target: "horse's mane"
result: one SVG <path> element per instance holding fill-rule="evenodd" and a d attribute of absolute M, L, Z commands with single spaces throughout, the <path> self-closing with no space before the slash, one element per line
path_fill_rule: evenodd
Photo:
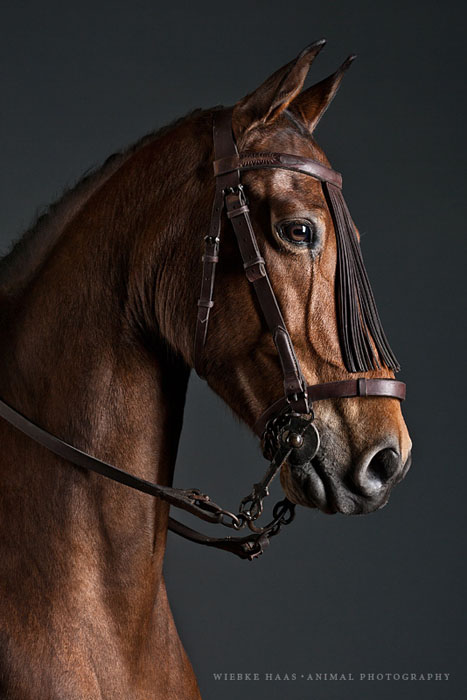
<path fill-rule="evenodd" d="M 65 191 L 59 199 L 49 205 L 39 214 L 34 222 L 12 246 L 9 252 L 0 259 L 0 290 L 6 293 L 12 285 L 25 279 L 34 267 L 38 265 L 43 261 L 58 239 L 66 225 L 96 191 L 133 155 L 141 148 L 165 135 L 169 131 L 193 116 L 194 111 L 176 120 L 154 132 L 148 134 L 126 149 L 113 154 L 100 166 L 88 170 L 75 185 Z"/>

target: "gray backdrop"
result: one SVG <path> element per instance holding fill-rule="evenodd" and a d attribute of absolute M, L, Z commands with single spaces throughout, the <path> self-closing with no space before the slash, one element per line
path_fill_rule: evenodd
<path fill-rule="evenodd" d="M 464 284 L 465 217 L 461 217 L 461 189 L 464 179 L 465 72 L 463 40 L 464 2 L 389 2 L 329 0 L 258 1 L 254 3 L 172 2 L 163 5 L 148 0 L 66 3 L 47 0 L 3 5 L 1 25 L 1 239 L 2 250 L 31 222 L 35 212 L 107 155 L 193 108 L 235 101 L 313 40 L 325 35 L 330 42 L 311 72 L 314 81 L 333 71 L 349 52 L 359 53 L 335 103 L 320 126 L 318 137 L 335 167 L 344 173 L 346 198 L 364 236 L 364 253 L 387 332 L 401 361 L 410 392 L 404 410 L 414 443 L 414 465 L 383 511 L 364 517 L 327 516 L 300 508 L 297 519 L 260 560 L 250 564 L 169 536 L 166 575 L 174 614 L 206 700 L 249 698 L 339 699 L 454 698 L 462 697 L 464 628 L 464 427 L 461 398 L 465 359 L 459 351 L 466 346 L 460 302 Z M 182 442 L 175 478 L 176 485 L 197 485 L 233 507 L 264 468 L 256 443 L 198 379 L 191 380 Z M 450 673 L 450 681 L 303 681 L 300 674 L 317 673 Z M 214 672 L 298 673 L 297 681 L 214 681 Z"/>

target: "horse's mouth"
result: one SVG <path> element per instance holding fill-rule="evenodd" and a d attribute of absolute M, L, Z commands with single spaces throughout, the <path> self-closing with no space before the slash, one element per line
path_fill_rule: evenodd
<path fill-rule="evenodd" d="M 410 460 L 408 460 L 402 475 L 388 487 L 379 492 L 377 496 L 370 497 L 357 494 L 352 488 L 352 484 L 330 475 L 323 470 L 319 460 L 315 458 L 311 462 L 298 466 L 285 465 L 281 472 L 281 482 L 284 490 L 289 500 L 298 505 L 318 509 L 324 513 L 329 514 L 341 513 L 348 515 L 371 513 L 385 506 L 388 501 L 392 487 L 404 477 L 410 465 Z"/>
<path fill-rule="evenodd" d="M 286 465 L 281 472 L 281 481 L 288 498 L 296 504 L 318 509 L 327 514 L 333 514 L 338 512 L 338 507 L 329 488 L 314 466 L 313 461 L 305 465 L 295 466 Z"/>

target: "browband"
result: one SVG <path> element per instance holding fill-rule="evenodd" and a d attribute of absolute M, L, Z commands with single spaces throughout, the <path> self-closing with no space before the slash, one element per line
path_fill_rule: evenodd
<path fill-rule="evenodd" d="M 215 177 L 238 170 L 250 170 L 259 169 L 278 168 L 296 171 L 313 177 L 323 182 L 328 182 L 342 189 L 342 175 L 336 171 L 312 159 L 296 155 L 282 153 L 268 152 L 243 152 L 238 155 L 220 158 L 213 163 Z"/>

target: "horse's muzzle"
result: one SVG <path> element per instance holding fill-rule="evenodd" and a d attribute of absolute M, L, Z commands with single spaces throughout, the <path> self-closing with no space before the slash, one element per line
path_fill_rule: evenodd
<path fill-rule="evenodd" d="M 404 478 L 411 464 L 411 454 L 403 464 L 397 448 L 385 446 L 363 456 L 359 462 L 342 471 L 334 464 L 329 462 L 328 456 L 321 449 L 312 460 L 304 464 L 288 464 L 281 475 L 281 481 L 288 498 L 296 504 L 316 508 L 326 513 L 364 514 L 373 512 L 383 507 L 387 502 L 393 487 Z"/>

